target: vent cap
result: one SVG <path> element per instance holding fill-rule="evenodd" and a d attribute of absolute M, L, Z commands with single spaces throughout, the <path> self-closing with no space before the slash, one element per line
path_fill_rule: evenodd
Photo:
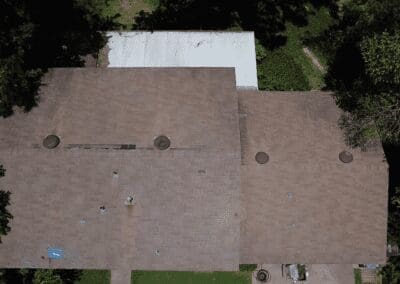
<path fill-rule="evenodd" d="M 43 141 L 43 146 L 48 149 L 52 149 L 56 148 L 59 144 L 60 142 L 60 138 L 58 136 L 54 135 L 48 135 Z"/>

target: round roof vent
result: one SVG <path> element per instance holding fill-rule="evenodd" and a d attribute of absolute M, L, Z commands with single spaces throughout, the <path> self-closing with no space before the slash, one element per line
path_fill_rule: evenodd
<path fill-rule="evenodd" d="M 60 141 L 60 138 L 58 136 L 54 135 L 48 135 L 43 141 L 43 146 L 49 149 L 51 149 L 55 148 L 59 145 Z"/>
<path fill-rule="evenodd" d="M 156 137 L 154 141 L 154 146 L 160 150 L 165 150 L 169 148 L 171 144 L 171 143 L 168 137 L 164 135 L 159 135 L 161 136 Z"/>
<path fill-rule="evenodd" d="M 267 153 L 263 152 L 258 152 L 255 157 L 255 160 L 260 164 L 264 164 L 268 162 L 269 161 L 269 157 Z"/>
<path fill-rule="evenodd" d="M 352 153 L 351 153 L 347 151 L 343 151 L 339 153 L 339 160 L 343 162 L 344 163 L 349 163 L 353 161 L 353 157 Z"/>
<path fill-rule="evenodd" d="M 256 277 L 258 281 L 266 283 L 266 282 L 270 282 L 269 281 L 271 277 L 270 278 L 270 274 L 267 270 L 263 269 L 260 269 L 257 273 Z"/>

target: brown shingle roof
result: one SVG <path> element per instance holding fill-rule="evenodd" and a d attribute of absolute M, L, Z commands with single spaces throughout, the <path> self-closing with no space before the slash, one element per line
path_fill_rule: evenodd
<path fill-rule="evenodd" d="M 136 68 L 106 69 L 87 68 L 83 69 L 54 69 L 47 75 L 38 107 L 27 113 L 19 113 L 0 122 L 0 162 L 7 170 L 6 176 L 0 180 L 1 187 L 11 191 L 12 230 L 0 246 L 0 267 L 38 267 L 181 270 L 238 270 L 238 263 L 284 263 L 297 262 L 320 263 L 365 263 L 385 261 L 387 194 L 387 172 L 382 153 L 351 150 L 355 160 L 347 165 L 339 161 L 338 153 L 346 148 L 337 123 L 339 112 L 331 98 L 325 94 L 240 92 L 235 89 L 234 70 L 225 68 Z M 66 253 L 63 260 L 49 261 L 46 256 L 48 247 L 62 247 Z M 154 149 L 153 140 L 159 135 L 166 135 L 172 141 L 168 150 Z M 43 148 L 42 141 L 49 134 L 57 134 L 62 142 L 54 149 Z M 255 155 L 259 151 L 267 152 L 269 159 L 265 164 L 256 164 Z M 123 204 L 128 195 L 134 195 L 136 204 L 132 209 Z M 107 211 L 101 215 L 100 208 L 103 204 Z"/>
<path fill-rule="evenodd" d="M 265 95 L 245 93 L 239 94 L 239 102 L 242 149 L 241 188 L 243 213 L 241 229 L 241 263 L 366 263 L 384 263 L 386 254 L 387 187 L 387 167 L 382 152 L 364 152 L 354 149 L 347 149 L 341 132 L 336 125 L 340 114 L 331 97 L 325 93 L 312 93 L 278 92 Z M 338 156 L 341 151 L 346 149 L 353 154 L 354 159 L 352 163 L 345 164 L 340 161 Z M 255 156 L 258 151 L 265 151 L 269 156 L 268 163 L 262 165 L 255 162 Z"/>
<path fill-rule="evenodd" d="M 47 247 L 62 247 L 65 252 L 65 260 L 51 261 L 50 267 L 79 268 L 114 268 L 174 270 L 236 270 L 239 259 L 239 217 L 234 215 L 239 208 L 239 190 L 240 168 L 238 114 L 233 69 L 53 69 L 48 76 L 42 93 L 40 106 L 28 114 L 15 115 L 0 122 L 0 150 L 1 162 L 7 170 L 6 177 L 0 181 L 12 193 L 10 210 L 14 216 L 11 232 L 4 238 L 0 250 L 0 267 L 48 267 Z M 153 148 L 153 139 L 162 133 L 171 139 L 171 148 L 163 151 Z M 62 140 L 57 148 L 50 150 L 42 147 L 42 139 L 49 134 L 57 134 Z M 136 144 L 136 150 L 112 150 L 114 144 Z M 125 207 L 124 200 L 133 193 L 137 204 L 132 208 Z M 106 207 L 106 214 L 99 213 L 101 205 Z M 74 144 L 97 144 L 78 147 Z"/>

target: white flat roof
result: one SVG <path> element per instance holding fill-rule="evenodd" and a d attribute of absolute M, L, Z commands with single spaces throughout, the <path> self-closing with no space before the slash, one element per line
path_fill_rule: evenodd
<path fill-rule="evenodd" d="M 255 45 L 254 32 L 190 32 L 162 31 L 160 32 L 108 32 L 109 39 L 108 44 L 109 51 L 108 56 L 109 67 L 234 67 L 236 75 L 236 86 L 242 88 L 258 88 L 257 77 Z"/>

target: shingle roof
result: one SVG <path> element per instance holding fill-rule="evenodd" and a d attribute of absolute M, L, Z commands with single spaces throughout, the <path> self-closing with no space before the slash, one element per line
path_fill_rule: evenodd
<path fill-rule="evenodd" d="M 240 121 L 242 148 L 241 187 L 243 213 L 241 229 L 241 263 L 364 263 L 368 261 L 374 263 L 384 263 L 386 258 L 387 184 L 387 167 L 382 152 L 362 152 L 356 149 L 348 149 L 343 141 L 343 135 L 337 125 L 340 113 L 331 96 L 325 93 L 270 92 L 263 96 L 255 93 L 240 93 L 239 98 Z M 339 153 L 344 150 L 350 151 L 354 158 L 352 163 L 344 163 L 339 160 Z M 269 156 L 269 161 L 265 164 L 258 164 L 254 158 L 258 151 L 265 151 Z"/>
<path fill-rule="evenodd" d="M 59 247 L 64 249 L 65 259 L 50 262 L 51 267 L 78 268 L 114 268 L 174 270 L 236 270 L 239 259 L 239 217 L 234 216 L 239 206 L 240 154 L 237 101 L 235 92 L 234 69 L 53 69 L 48 75 L 42 92 L 40 105 L 28 114 L 18 114 L 0 122 L 0 152 L 1 162 L 7 170 L 6 176 L 1 179 L 2 187 L 12 191 L 10 212 L 15 216 L 11 224 L 12 230 L 3 240 L 0 250 L 0 267 L 48 267 L 47 247 Z M 159 135 L 167 135 L 171 141 L 171 147 L 164 151 L 153 148 L 153 139 Z M 42 140 L 49 134 L 59 135 L 61 142 L 57 148 L 49 150 L 42 146 Z M 129 195 L 135 195 L 136 205 L 129 209 L 124 202 Z M 117 150 L 113 148 L 121 144 L 137 145 L 135 150 Z M 99 208 L 104 205 L 107 212 L 102 215 Z"/>
<path fill-rule="evenodd" d="M 41 267 L 167 270 L 238 270 L 238 263 L 364 263 L 385 262 L 387 203 L 387 171 L 382 152 L 364 152 L 346 148 L 336 122 L 340 114 L 330 95 L 319 93 L 273 93 L 237 91 L 235 87 L 234 70 L 227 68 L 98 68 L 64 69 L 50 70 L 42 88 L 39 106 L 28 113 L 19 113 L 0 121 L 0 162 L 7 170 L 6 176 L 0 179 L 0 187 L 12 191 L 10 212 L 15 216 L 11 223 L 11 232 L 3 238 L 0 247 L 0 267 Z M 172 143 L 166 151 L 154 148 L 154 139 L 161 134 L 167 136 Z M 45 256 L 49 247 L 64 248 L 64 260 L 50 260 Z M 60 136 L 60 143 L 55 149 L 47 149 L 41 144 L 48 134 Z M 344 165 L 337 156 L 344 150 L 351 151 L 354 161 Z M 265 152 L 268 156 L 266 164 L 259 164 L 254 160 L 257 152 Z M 133 194 L 136 206 L 127 207 L 124 200 Z"/>

